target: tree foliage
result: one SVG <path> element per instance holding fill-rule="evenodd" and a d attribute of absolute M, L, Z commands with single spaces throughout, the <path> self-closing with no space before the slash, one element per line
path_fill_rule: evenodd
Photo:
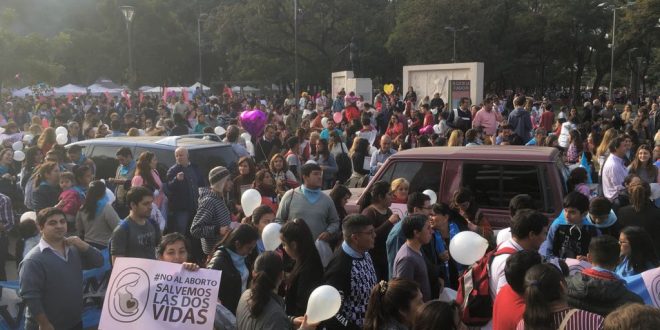
<path fill-rule="evenodd" d="M 359 0 L 298 0 L 297 55 L 301 88 L 311 85 L 329 86 L 331 72 L 354 68 L 359 77 L 371 77 L 377 83 L 400 80 L 401 66 L 411 64 L 448 63 L 453 57 L 453 33 L 444 27 L 469 27 L 456 33 L 456 57 L 459 62 L 484 61 L 486 89 L 498 91 L 513 87 L 540 94 L 550 87 L 567 87 L 575 97 L 584 86 L 594 90 L 610 79 L 612 11 L 598 6 L 603 0 Z M 86 85 L 103 76 L 124 83 L 128 77 L 128 58 L 127 29 L 119 5 L 133 5 L 136 13 L 131 27 L 134 65 L 138 84 L 163 85 L 188 84 L 198 79 L 200 47 L 204 82 L 245 82 L 286 84 L 292 86 L 295 77 L 294 16 L 294 0 L 204 0 L 188 1 L 166 0 L 63 0 L 52 2 L 37 0 L 5 0 L 0 6 L 0 79 L 6 84 L 23 85 L 41 80 L 54 85 L 72 82 Z M 658 59 L 660 0 L 637 0 L 634 6 L 617 10 L 616 46 L 614 50 L 615 86 L 628 86 L 631 75 L 645 78 L 633 87 L 650 89 L 658 84 Z M 613 6 L 624 6 L 624 0 L 609 0 Z M 22 81 L 13 80 L 15 73 L 21 73 Z M 198 37 L 198 20 L 202 28 Z"/>

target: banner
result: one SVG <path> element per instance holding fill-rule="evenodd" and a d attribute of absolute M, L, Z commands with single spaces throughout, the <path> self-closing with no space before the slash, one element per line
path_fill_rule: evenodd
<path fill-rule="evenodd" d="M 186 271 L 182 265 L 161 261 L 133 258 L 119 258 L 115 261 L 104 303 L 100 322 L 99 329 L 200 329 L 212 329 L 215 316 L 218 290 L 221 276 L 221 272 L 216 270 L 202 269 L 195 271 Z"/>
<path fill-rule="evenodd" d="M 471 80 L 450 80 L 449 97 L 448 105 L 450 103 L 452 109 L 457 109 L 461 98 L 464 97 L 470 98 L 470 86 Z M 474 102 L 476 100 L 471 100 Z"/>

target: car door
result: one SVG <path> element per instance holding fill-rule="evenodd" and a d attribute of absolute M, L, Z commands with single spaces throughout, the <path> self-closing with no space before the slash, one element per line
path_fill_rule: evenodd
<path fill-rule="evenodd" d="M 87 157 L 94 161 L 96 168 L 95 179 L 104 179 L 115 178 L 116 170 L 119 164 L 115 155 L 120 146 L 106 145 L 100 145 L 88 145 L 82 149 Z"/>

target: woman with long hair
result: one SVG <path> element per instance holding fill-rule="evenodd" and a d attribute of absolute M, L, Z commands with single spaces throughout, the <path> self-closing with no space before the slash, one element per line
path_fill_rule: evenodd
<path fill-rule="evenodd" d="M 306 317 L 300 317 L 293 319 L 288 316 L 284 309 L 285 302 L 274 291 L 279 287 L 283 280 L 284 276 L 284 265 L 281 257 L 272 251 L 269 251 L 262 254 L 256 259 L 252 276 L 253 278 L 250 288 L 241 295 L 236 313 L 237 329 L 241 330 L 264 329 L 292 329 L 296 326 L 300 325 L 299 329 L 304 330 L 314 329 L 314 326 L 309 326 L 306 322 Z"/>
<path fill-rule="evenodd" d="M 163 185 L 157 170 L 158 159 L 153 152 L 146 151 L 141 153 L 137 161 L 135 174 L 131 181 L 131 186 L 143 186 L 154 192 L 154 203 L 162 213 L 164 207 L 165 199 L 165 195 L 163 191 Z M 165 216 L 166 213 L 162 214 Z"/>
<path fill-rule="evenodd" d="M 34 172 L 35 168 L 41 164 L 44 159 L 44 154 L 37 146 L 33 146 L 25 149 L 25 158 L 22 164 L 21 175 L 21 180 L 20 184 L 23 189 L 27 186 L 29 178 L 31 177 Z"/>
<path fill-rule="evenodd" d="M 41 150 L 44 155 L 57 143 L 56 138 L 56 133 L 54 128 L 50 127 L 47 127 L 41 134 L 38 139 L 37 144 L 37 145 Z"/>
<path fill-rule="evenodd" d="M 389 136 L 393 139 L 402 134 L 403 134 L 403 129 L 404 131 L 403 125 L 400 121 L 399 123 L 399 117 L 393 114 L 390 118 L 387 129 L 385 134 Z"/>
<path fill-rule="evenodd" d="M 394 225 L 401 220 L 398 214 L 394 214 L 390 208 L 392 201 L 392 194 L 389 183 L 385 181 L 377 181 L 373 186 L 368 196 L 370 200 L 368 205 L 361 213 L 372 221 L 376 234 L 374 248 L 369 251 L 370 256 L 371 256 L 378 280 L 387 280 L 389 275 L 387 256 L 387 252 L 385 248 L 387 238 Z"/>
<path fill-rule="evenodd" d="M 628 192 L 630 204 L 619 209 L 617 213 L 618 221 L 622 227 L 631 226 L 638 226 L 644 228 L 652 237 L 656 237 L 660 232 L 660 208 L 657 208 L 650 199 L 651 193 L 651 189 L 649 184 L 645 182 L 640 182 L 636 183 L 631 183 L 628 188 Z M 656 255 L 660 255 L 660 241 L 656 239 L 653 242 Z"/>
<path fill-rule="evenodd" d="M 584 143 L 579 131 L 574 129 L 569 132 L 569 136 L 568 143 L 569 143 L 567 151 L 567 160 L 569 164 L 573 164 L 577 163 L 579 159 L 579 155 L 583 152 L 584 148 Z"/>
<path fill-rule="evenodd" d="M 620 254 L 621 258 L 620 262 L 615 269 L 615 273 L 622 277 L 636 275 L 659 266 L 660 262 L 655 252 L 652 239 L 648 232 L 640 227 L 634 226 L 630 226 L 623 229 L 619 236 L 619 243 L 621 250 Z"/>
<path fill-rule="evenodd" d="M 465 188 L 460 188 L 454 193 L 450 207 L 460 214 L 467 222 L 468 229 L 479 234 L 492 244 L 494 240 L 492 228 L 486 216 L 480 209 L 475 200 L 473 193 L 469 190 Z"/>
<path fill-rule="evenodd" d="M 644 105 L 638 109 L 638 113 L 636 117 L 632 122 L 631 128 L 637 133 L 638 137 L 638 142 L 644 143 L 652 137 L 652 133 L 649 128 L 649 114 L 648 110 Z"/>
<path fill-rule="evenodd" d="M 367 169 L 365 169 L 365 158 L 369 157 L 369 142 L 365 139 L 356 136 L 350 150 L 349 155 L 352 165 L 352 174 L 346 184 L 349 188 L 358 188 L 365 187 L 368 182 L 370 171 L 369 164 L 367 164 Z"/>
<path fill-rule="evenodd" d="M 628 167 L 629 173 L 633 173 L 638 175 L 644 182 L 650 183 L 660 183 L 660 172 L 657 166 L 655 166 L 652 155 L 653 155 L 653 148 L 647 144 L 643 144 L 638 147 L 635 155 L 631 163 Z"/>
<path fill-rule="evenodd" d="M 417 309 L 411 330 L 425 330 L 432 329 L 455 330 L 465 330 L 469 329 L 461 322 L 461 307 L 455 301 L 447 302 L 437 300 L 433 300 L 424 304 Z"/>
<path fill-rule="evenodd" d="M 372 288 L 365 317 L 363 330 L 391 330 L 408 329 L 412 326 L 417 309 L 423 305 L 422 294 L 417 283 L 406 279 L 396 278 L 389 281 L 382 280 Z"/>
<path fill-rule="evenodd" d="M 240 203 L 241 197 L 243 193 L 247 190 L 252 188 L 257 170 L 255 162 L 251 156 L 244 156 L 239 159 L 237 163 L 238 167 L 238 174 L 233 180 L 233 188 L 234 190 L 233 195 L 234 200 Z"/>
<path fill-rule="evenodd" d="M 333 186 L 335 175 L 338 170 L 338 167 L 334 157 L 329 151 L 328 146 L 328 141 L 323 139 L 319 139 L 316 144 L 316 151 L 312 159 L 321 167 L 323 174 L 323 180 L 322 189 L 329 189 Z"/>
<path fill-rule="evenodd" d="M 218 298 L 227 309 L 236 314 L 237 306 L 242 293 L 245 291 L 250 284 L 252 267 L 252 263 L 248 261 L 247 257 L 251 254 L 255 247 L 259 238 L 259 234 L 253 226 L 246 224 L 241 224 L 229 234 L 226 240 L 218 244 L 210 258 L 206 268 L 222 271 Z"/>
<path fill-rule="evenodd" d="M 75 218 L 77 235 L 86 242 L 99 249 L 106 248 L 114 230 L 120 222 L 119 216 L 115 211 L 106 193 L 106 185 L 101 181 L 96 180 L 90 183 L 85 200 Z"/>
<path fill-rule="evenodd" d="M 536 265 L 529 269 L 525 275 L 524 288 L 525 310 L 523 314 L 523 318 L 517 326 L 518 330 L 544 330 L 567 329 L 566 324 L 571 323 L 570 329 L 598 330 L 602 329 L 603 317 L 597 314 L 569 307 L 566 296 L 567 287 L 562 273 L 552 264 L 545 263 Z"/>
<path fill-rule="evenodd" d="M 318 251 L 315 245 L 310 229 L 302 219 L 294 219 L 293 221 L 289 221 L 280 229 L 280 236 L 284 250 L 287 254 L 294 262 L 293 268 L 286 278 L 285 283 L 286 291 L 285 295 L 286 313 L 293 316 L 299 316 L 304 315 L 310 294 L 315 289 L 323 283 L 323 265 Z"/>
<path fill-rule="evenodd" d="M 600 168 L 604 165 L 606 159 L 609 155 L 609 146 L 612 140 L 614 140 L 618 136 L 618 132 L 615 128 L 610 128 L 606 130 L 600 143 L 596 151 L 597 162 L 593 165 L 597 165 L 595 169 L 600 172 Z"/>
<path fill-rule="evenodd" d="M 281 197 L 287 190 L 298 187 L 300 184 L 297 179 L 295 175 L 290 171 L 287 163 L 284 156 L 278 153 L 278 154 L 273 155 L 270 161 L 269 166 L 270 171 L 273 176 L 276 185 L 276 189 L 278 193 L 278 197 Z"/>
<path fill-rule="evenodd" d="M 351 198 L 352 194 L 349 189 L 349 188 L 344 185 L 340 184 L 335 184 L 332 189 L 329 195 L 333 201 L 339 217 L 340 221 L 344 219 L 348 214 L 345 208 L 347 201 Z"/>
<path fill-rule="evenodd" d="M 243 219 L 242 223 L 247 223 L 251 225 L 257 229 L 260 238 L 257 242 L 256 249 L 259 254 L 265 252 L 265 246 L 261 237 L 264 229 L 268 224 L 272 223 L 275 219 L 275 213 L 269 206 L 265 205 L 260 205 L 253 211 L 252 215 Z"/>
<path fill-rule="evenodd" d="M 38 167 L 33 175 L 34 188 L 32 200 L 35 212 L 48 207 L 52 207 L 58 203 L 58 198 L 60 194 L 59 179 L 60 170 L 58 164 L 54 162 L 46 162 Z"/>
<path fill-rule="evenodd" d="M 275 181 L 270 171 L 266 169 L 262 169 L 257 172 L 254 179 L 253 188 L 257 190 L 261 195 L 261 204 L 269 206 L 273 211 L 273 212 L 277 212 L 278 205 L 279 201 L 278 195 L 276 191 Z"/>
<path fill-rule="evenodd" d="M 452 147 L 463 146 L 463 143 L 464 135 L 462 131 L 457 129 L 452 131 L 450 136 L 448 140 L 447 146 Z"/>

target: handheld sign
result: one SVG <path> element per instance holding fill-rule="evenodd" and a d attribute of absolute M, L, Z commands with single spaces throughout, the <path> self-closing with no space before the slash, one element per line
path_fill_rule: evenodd
<path fill-rule="evenodd" d="M 106 293 L 100 322 L 99 329 L 120 329 L 124 328 L 147 329 L 188 329 L 209 330 L 213 328 L 221 272 L 216 270 L 202 269 L 195 271 L 187 271 L 179 264 L 160 261 L 134 258 L 118 258 L 113 268 Z"/>

